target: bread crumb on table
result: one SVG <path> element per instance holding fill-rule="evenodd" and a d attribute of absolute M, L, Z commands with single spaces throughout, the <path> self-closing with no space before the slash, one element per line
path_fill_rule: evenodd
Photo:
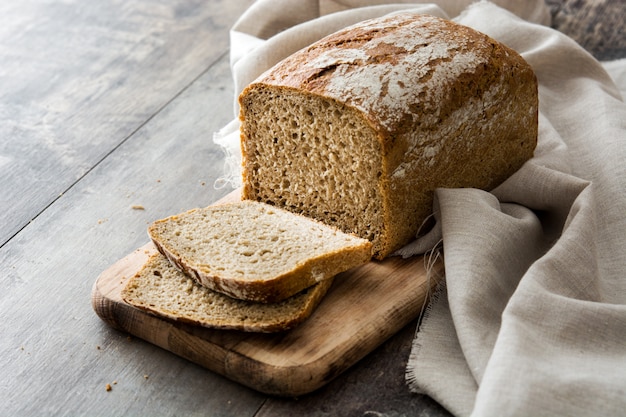
<path fill-rule="evenodd" d="M 133 205 L 130 207 L 134 210 L 145 210 L 145 207 L 142 205 Z"/>
<path fill-rule="evenodd" d="M 108 392 L 112 390 L 112 388 L 110 384 L 108 382 L 105 387 L 106 391 Z"/>

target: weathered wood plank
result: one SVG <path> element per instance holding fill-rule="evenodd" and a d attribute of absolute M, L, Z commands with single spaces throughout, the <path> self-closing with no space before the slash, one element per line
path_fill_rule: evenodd
<path fill-rule="evenodd" d="M 145 0 L 72 2 L 28 0 L 13 2 L 3 2 L 0 6 L 0 222 L 0 246 L 83 176 L 228 50 L 228 30 L 235 20 L 252 1 L 209 1 L 185 0 L 158 3 Z"/>
<path fill-rule="evenodd" d="M 11 240 L 0 249 L 0 265 L 4 266 L 0 279 L 0 305 L 2 333 L 0 340 L 0 415 L 186 415 L 215 415 L 252 416 L 264 401 L 263 396 L 138 339 L 127 340 L 127 335 L 110 329 L 94 313 L 90 305 L 91 288 L 99 273 L 126 254 L 147 241 L 146 226 L 148 222 L 182 209 L 209 204 L 231 190 L 214 190 L 212 183 L 222 172 L 222 153 L 211 143 L 211 134 L 231 119 L 231 107 L 214 104 L 231 102 L 232 96 L 228 59 L 225 55 L 218 63 L 121 145 Z M 132 205 L 142 205 L 144 210 L 133 209 Z M 109 393 L 104 389 L 107 383 L 113 388 Z"/>
<path fill-rule="evenodd" d="M 387 417 L 414 416 L 447 417 L 452 415 L 428 396 L 410 393 L 405 382 L 405 367 L 410 353 L 411 345 L 418 320 L 414 320 L 398 333 L 352 368 L 325 387 L 311 394 L 292 399 L 269 398 L 255 417 L 294 416 L 320 417 L 325 416 L 383 416 Z"/>

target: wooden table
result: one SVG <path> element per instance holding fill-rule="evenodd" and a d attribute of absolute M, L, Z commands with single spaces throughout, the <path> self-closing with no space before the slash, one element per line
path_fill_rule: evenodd
<path fill-rule="evenodd" d="M 208 205 L 231 191 L 212 186 L 222 172 L 222 152 L 212 143 L 212 134 L 232 118 L 232 84 L 228 61 L 228 29 L 253 0 L 172 1 L 159 3 L 145 0 L 60 2 L 31 0 L 4 2 L 0 7 L 0 283 L 0 416 L 34 415 L 271 416 L 310 415 L 416 415 L 445 416 L 449 414 L 430 398 L 409 393 L 404 380 L 404 372 L 416 323 L 412 322 L 390 340 L 324 388 L 300 398 L 275 398 L 253 391 L 139 339 L 110 328 L 94 314 L 90 302 L 91 288 L 100 272 L 147 241 L 146 225 L 153 220 L 193 207 Z"/>

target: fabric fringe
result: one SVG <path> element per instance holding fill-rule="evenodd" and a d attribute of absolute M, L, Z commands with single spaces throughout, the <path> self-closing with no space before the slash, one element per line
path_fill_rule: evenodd
<path fill-rule="evenodd" d="M 416 331 L 417 332 L 427 309 L 430 304 L 429 299 L 434 295 L 435 291 L 443 280 L 443 275 L 439 273 L 435 266 L 439 260 L 443 260 L 443 252 L 442 245 L 443 241 L 441 238 L 434 247 L 424 255 L 424 264 L 426 272 L 427 287 L 427 291 L 418 319 L 418 323 Z M 433 279 L 438 281 L 434 286 L 432 283 Z"/>
<path fill-rule="evenodd" d="M 417 394 L 424 394 L 419 387 L 415 370 L 420 355 L 421 347 L 418 337 L 422 323 L 429 318 L 434 305 L 438 302 L 443 293 L 445 297 L 446 280 L 445 282 L 445 270 L 441 276 L 435 267 L 436 263 L 443 258 L 443 241 L 441 238 L 434 247 L 424 255 L 424 259 L 427 277 L 428 289 L 422 308 L 420 312 L 414 338 L 412 343 L 411 350 L 405 370 L 405 380 L 408 387 L 411 392 Z M 430 284 L 434 278 L 438 281 L 435 285 Z"/>

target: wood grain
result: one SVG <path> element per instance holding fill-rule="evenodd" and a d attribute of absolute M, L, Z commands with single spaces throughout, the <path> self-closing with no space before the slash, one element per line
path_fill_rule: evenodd
<path fill-rule="evenodd" d="M 365 356 L 402 328 L 419 314 L 430 291 L 442 274 L 442 262 L 437 263 L 427 272 L 423 256 L 406 259 L 392 257 L 380 262 L 372 262 L 338 275 L 329 293 L 309 319 L 293 330 L 277 334 L 260 334 L 202 328 L 168 321 L 127 305 L 121 298 L 121 292 L 129 278 L 139 271 L 150 255 L 157 251 L 152 244 L 146 244 L 114 264 L 100 275 L 93 286 L 92 303 L 95 312 L 105 321 L 113 327 L 130 333 L 242 384 L 264 393 L 281 396 L 297 396 L 312 392 L 331 381 Z M 226 199 L 234 199 L 232 193 Z"/>
<path fill-rule="evenodd" d="M 2 56 L 0 83 L 0 176 L 2 191 L 0 198 L 0 246 L 98 164 L 217 60 L 227 52 L 229 27 L 247 3 L 218 0 L 207 2 L 193 0 L 159 3 L 144 0 L 114 1 L 75 2 L 41 1 L 3 2 L 0 6 L 0 49 Z"/>

